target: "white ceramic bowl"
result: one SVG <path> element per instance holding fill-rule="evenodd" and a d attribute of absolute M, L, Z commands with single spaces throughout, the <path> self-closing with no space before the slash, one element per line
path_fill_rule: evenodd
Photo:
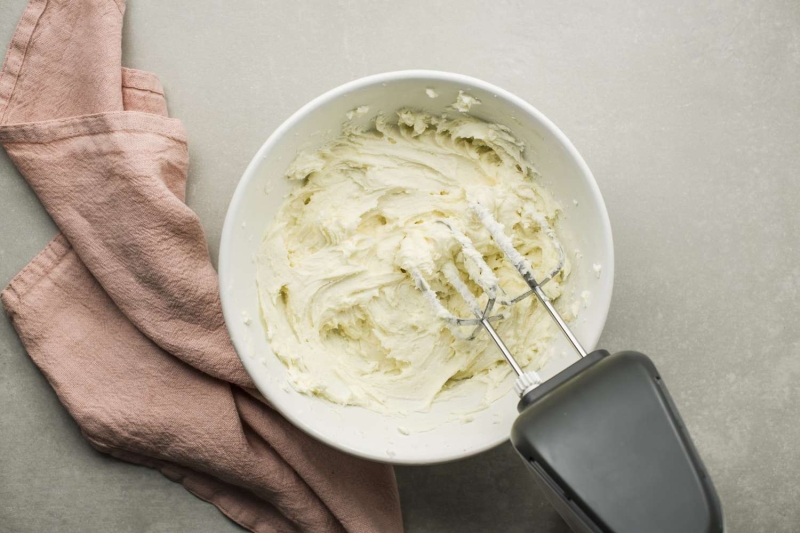
<path fill-rule="evenodd" d="M 427 464 L 467 457 L 505 442 L 516 413 L 517 398 L 512 391 L 475 416 L 471 422 L 455 421 L 439 424 L 470 403 L 467 399 L 436 402 L 431 412 L 410 414 L 408 420 L 383 415 L 358 407 L 344 407 L 298 393 L 286 385 L 286 368 L 271 351 L 261 322 L 256 283 L 256 270 L 252 259 L 265 231 L 292 185 L 283 177 L 285 170 L 300 150 L 315 149 L 339 134 L 347 112 L 362 105 L 369 106 L 369 113 L 360 119 L 366 122 L 380 112 L 390 116 L 403 106 L 441 114 L 455 101 L 460 90 L 482 101 L 470 111 L 478 118 L 508 126 L 526 145 L 526 157 L 540 171 L 543 182 L 564 208 L 559 234 L 574 264 L 565 295 L 576 300 L 585 289 L 591 292 L 590 305 L 582 309 L 572 328 L 587 350 L 594 349 L 603 328 L 611 299 L 614 267 L 612 237 L 606 209 L 597 185 L 587 165 L 564 134 L 533 106 L 504 90 L 474 78 L 443 72 L 414 70 L 375 75 L 348 83 L 319 96 L 296 112 L 271 135 L 249 164 L 235 191 L 224 222 L 219 261 L 221 300 L 226 323 L 239 357 L 261 393 L 293 424 L 320 440 L 346 452 L 369 459 L 398 464 Z M 554 342 L 549 360 L 541 373 L 547 379 L 578 358 L 560 337 Z M 397 428 L 422 425 L 436 429 L 403 436 Z M 425 91 L 432 88 L 440 95 L 432 100 Z M 250 325 L 243 323 L 243 311 L 253 319 Z M 593 265 L 603 265 L 598 278 Z M 578 248 L 583 257 L 575 257 Z"/>

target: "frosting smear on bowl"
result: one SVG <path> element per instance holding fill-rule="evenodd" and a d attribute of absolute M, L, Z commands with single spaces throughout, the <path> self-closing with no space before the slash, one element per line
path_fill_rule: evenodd
<path fill-rule="evenodd" d="M 317 395 L 335 403 L 362 406 L 379 412 L 399 414 L 428 408 L 440 397 L 471 387 L 483 387 L 485 404 L 508 392 L 510 368 L 487 335 L 481 333 L 473 341 L 461 340 L 436 313 L 408 271 L 420 271 L 448 310 L 459 316 L 471 317 L 470 309 L 441 273 L 451 263 L 474 294 L 486 300 L 473 280 L 479 275 L 442 219 L 471 239 L 511 297 L 527 290 L 519 275 L 502 254 L 470 206 L 479 203 L 504 226 L 515 247 L 529 260 L 540 280 L 560 261 L 541 221 L 557 229 L 560 206 L 538 182 L 535 170 L 523 157 L 523 146 L 507 128 L 464 115 L 452 119 L 404 109 L 394 118 L 377 116 L 371 129 L 350 129 L 318 151 L 301 153 L 287 170 L 287 178 L 300 182 L 284 202 L 264 236 L 257 258 L 257 277 L 262 315 L 272 350 L 287 365 L 290 384 L 301 393 Z M 507 318 L 495 326 L 520 363 L 534 370 L 541 366 L 555 326 L 534 298 L 526 298 L 506 311 Z M 568 261 L 559 275 L 544 287 L 550 298 L 558 299 L 571 268 Z M 569 306 L 561 306 L 566 319 L 573 318 Z"/>

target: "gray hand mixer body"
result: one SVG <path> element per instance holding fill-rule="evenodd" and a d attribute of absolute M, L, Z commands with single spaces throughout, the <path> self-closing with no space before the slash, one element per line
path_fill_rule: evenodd
<path fill-rule="evenodd" d="M 520 273 L 530 290 L 514 299 L 500 300 L 500 289 L 490 275 L 473 280 L 487 293 L 488 302 L 483 308 L 452 269 L 444 271 L 445 276 L 469 305 L 476 318 L 457 318 L 445 309 L 420 272 L 412 270 L 411 274 L 440 317 L 447 321 L 455 333 L 464 326 L 475 325 L 472 338 L 483 328 L 487 331 L 518 376 L 515 387 L 521 398 L 518 407 L 519 415 L 512 427 L 511 441 L 550 502 L 576 533 L 718 533 L 724 530 L 720 503 L 713 485 L 661 377 L 652 361 L 645 354 L 629 351 L 612 354 L 602 349 L 587 354 L 542 289 L 542 285 L 554 277 L 563 268 L 563 250 L 544 219 L 538 221 L 560 253 L 559 264 L 538 284 L 530 265 L 513 246 L 504 229 L 484 207 L 473 204 L 473 209 L 497 245 Z M 524 372 L 493 327 L 492 322 L 504 315 L 490 315 L 496 302 L 510 305 L 531 294 L 535 295 L 582 358 L 544 383 L 535 372 Z M 491 271 L 469 239 L 449 221 L 443 221 L 463 248 L 464 254 L 484 275 Z"/>
<path fill-rule="evenodd" d="M 552 504 L 574 531 L 582 533 L 612 532 L 617 533 L 715 533 L 723 531 L 721 507 L 716 492 L 662 379 L 652 361 L 641 353 L 629 351 L 609 355 L 608 351 L 596 350 L 541 385 L 523 395 L 518 405 L 519 415 L 512 428 L 511 441 Z"/>

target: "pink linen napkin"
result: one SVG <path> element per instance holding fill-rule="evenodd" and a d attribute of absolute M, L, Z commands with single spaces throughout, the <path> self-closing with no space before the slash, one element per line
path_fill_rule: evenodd
<path fill-rule="evenodd" d="M 183 124 L 168 117 L 161 83 L 153 74 L 121 68 L 121 33 L 125 0 L 31 0 L 15 32 L 0 79 L 0 141 L 62 232 L 2 291 L 1 300 L 23 344 L 94 448 L 121 459 L 155 468 L 252 532 L 314 531 L 397 532 L 403 529 L 392 467 L 350 457 L 315 441 L 282 418 L 254 390 L 233 349 L 222 319 L 217 282 L 198 217 L 183 203 L 189 161 Z"/>

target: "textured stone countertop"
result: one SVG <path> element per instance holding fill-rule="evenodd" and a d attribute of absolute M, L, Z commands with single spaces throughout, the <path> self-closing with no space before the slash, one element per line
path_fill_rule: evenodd
<path fill-rule="evenodd" d="M 166 89 L 171 115 L 183 120 L 189 132 L 191 159 L 187 203 L 199 213 L 215 258 L 224 214 L 239 176 L 263 140 L 292 112 L 327 89 L 370 73 L 411 68 L 430 68 L 472 75 L 502 86 L 537 106 L 569 136 L 596 175 L 610 214 L 616 246 L 615 293 L 601 345 L 613 351 L 632 347 L 649 354 L 659 366 L 719 490 L 729 533 L 792 532 L 800 528 L 800 295 L 800 4 L 796 0 L 554 1 L 306 1 L 128 0 L 123 62 L 158 74 Z M 6 317 L 0 317 L 0 532 L 213 532 L 239 530 L 216 510 L 152 470 L 108 458 L 91 449 L 23 349 Z M 508 444 L 470 459 L 438 466 L 396 469 L 408 532 L 567 532 L 566 528 L 535 487 Z M 4 152 L 0 154 L 0 284 L 5 284 L 56 234 L 55 226 Z M 27 0 L 3 0 L 0 4 L 0 46 L 6 47 Z"/>

